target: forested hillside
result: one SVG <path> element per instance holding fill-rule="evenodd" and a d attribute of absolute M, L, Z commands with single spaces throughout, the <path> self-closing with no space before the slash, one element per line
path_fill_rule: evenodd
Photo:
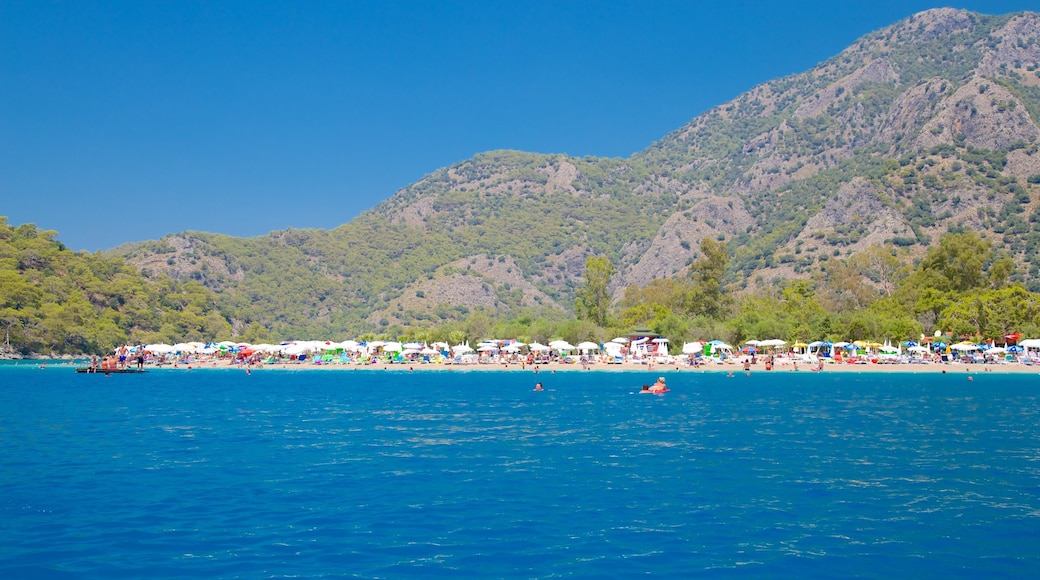
<path fill-rule="evenodd" d="M 1007 317 L 979 314 L 992 299 L 972 293 L 1017 291 L 1031 301 L 1040 280 L 1040 14 L 989 16 L 949 8 L 924 12 L 869 35 L 806 73 L 769 81 L 701 115 L 626 160 L 502 151 L 487 152 L 431 173 L 350 222 L 332 230 L 287 230 L 249 239 L 189 231 L 115 250 L 155 285 L 166 276 L 210 291 L 236 337 L 269 338 L 449 333 L 468 336 L 485 332 L 606 334 L 638 323 L 674 333 L 673 340 L 747 333 L 754 308 L 789 309 L 794 302 L 817 305 L 819 311 L 769 323 L 774 332 L 840 334 L 850 324 L 875 338 L 933 331 L 944 324 L 981 334 L 1011 323 Z M 972 281 L 958 284 L 929 274 L 953 255 L 978 263 Z M 978 300 L 973 324 L 950 311 L 967 294 Z M 589 288 L 590 279 L 606 280 L 606 288 Z M 606 313 L 602 307 L 602 292 L 610 298 Z"/>
<path fill-rule="evenodd" d="M 148 279 L 122 259 L 71 251 L 55 240 L 56 232 L 37 229 L 34 225 L 11 226 L 0 216 L 0 323 L 4 337 L 0 354 L 74 354 L 107 352 L 118 344 L 192 340 L 231 335 L 230 323 L 215 309 L 215 295 L 194 281 L 178 282 L 164 276 Z"/>

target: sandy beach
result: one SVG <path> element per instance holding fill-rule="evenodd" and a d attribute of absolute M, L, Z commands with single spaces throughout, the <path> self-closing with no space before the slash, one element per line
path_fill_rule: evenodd
<path fill-rule="evenodd" d="M 446 364 L 430 363 L 322 364 L 285 362 L 281 363 L 244 365 L 240 363 L 232 364 L 223 360 L 216 360 L 161 366 L 161 370 L 240 370 L 244 372 L 262 372 L 266 370 L 321 372 L 381 371 L 392 372 L 506 372 L 540 374 L 594 372 L 620 372 L 667 375 L 673 373 L 719 373 L 746 374 L 742 363 L 724 364 L 706 364 L 697 366 L 665 364 L 649 365 L 629 362 L 617 364 L 591 363 L 587 370 L 579 364 L 552 363 L 535 365 L 507 364 Z M 753 374 L 798 373 L 863 373 L 966 374 L 989 373 L 1016 374 L 1040 374 L 1040 366 L 1017 363 L 997 364 L 934 363 L 912 364 L 863 364 L 827 363 L 817 372 L 812 365 L 781 362 L 768 371 L 762 363 L 752 365 L 749 372 Z M 152 365 L 146 365 L 146 370 L 157 369 Z"/>

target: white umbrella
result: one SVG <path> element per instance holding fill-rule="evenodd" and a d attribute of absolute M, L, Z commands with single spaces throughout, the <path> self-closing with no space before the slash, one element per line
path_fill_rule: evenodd
<path fill-rule="evenodd" d="M 153 352 L 153 353 L 166 354 L 174 352 L 174 348 L 167 344 L 161 343 L 156 344 L 145 345 L 145 350 Z"/>
<path fill-rule="evenodd" d="M 421 348 L 420 353 L 424 355 L 430 355 L 437 354 L 440 352 L 439 351 L 433 348 L 429 347 L 426 347 L 422 349 Z"/>
<path fill-rule="evenodd" d="M 285 354 L 292 356 L 302 354 L 313 351 L 312 347 L 306 344 L 293 344 L 285 347 L 282 351 Z"/>
<path fill-rule="evenodd" d="M 683 354 L 693 354 L 701 352 L 703 348 L 703 343 L 696 341 L 694 342 L 684 343 L 682 350 Z"/>
<path fill-rule="evenodd" d="M 497 346 L 489 344 L 485 344 L 478 347 L 478 352 L 493 352 L 499 350 Z"/>
<path fill-rule="evenodd" d="M 506 346 L 501 349 L 504 351 L 510 353 L 514 353 L 518 352 L 523 347 L 523 343 L 514 343 Z"/>
<path fill-rule="evenodd" d="M 951 349 L 963 352 L 978 350 L 978 348 L 975 344 L 967 343 L 958 343 L 950 346 Z"/>
<path fill-rule="evenodd" d="M 463 344 L 459 344 L 451 347 L 451 351 L 455 353 L 455 354 L 459 354 L 473 352 L 473 349 L 469 345 Z"/>
<path fill-rule="evenodd" d="M 550 348 L 563 351 L 575 350 L 575 347 L 569 343 L 565 341 L 559 340 L 561 341 L 554 341 L 549 344 Z"/>
<path fill-rule="evenodd" d="M 383 350 L 387 352 L 399 352 L 403 350 L 400 342 L 386 342 L 383 346 Z"/>
<path fill-rule="evenodd" d="M 622 344 L 629 342 L 627 338 L 623 337 L 616 337 L 611 340 L 611 342 Z"/>
<path fill-rule="evenodd" d="M 663 337 L 653 338 L 652 342 L 655 343 L 661 344 L 662 343 L 668 343 L 669 339 Z"/>
<path fill-rule="evenodd" d="M 770 339 L 768 340 L 760 341 L 758 346 L 783 346 L 787 344 L 787 342 L 783 340 L 779 339 Z"/>
<path fill-rule="evenodd" d="M 528 346 L 531 351 L 545 351 L 550 350 L 550 347 L 543 345 L 539 343 L 535 342 L 536 343 L 530 343 Z"/>
<path fill-rule="evenodd" d="M 586 341 L 578 344 L 576 349 L 583 350 L 597 350 L 601 348 L 599 344 L 590 341 Z"/>
<path fill-rule="evenodd" d="M 746 346 L 747 345 L 756 346 L 760 346 L 762 341 L 752 339 L 750 340 L 745 341 Z"/>
<path fill-rule="evenodd" d="M 995 346 L 983 351 L 987 354 L 1001 354 L 1006 352 L 1006 349 L 1003 347 L 997 347 Z"/>

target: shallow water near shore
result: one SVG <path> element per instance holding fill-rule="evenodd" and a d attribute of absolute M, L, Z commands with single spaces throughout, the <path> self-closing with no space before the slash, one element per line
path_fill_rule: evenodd
<path fill-rule="evenodd" d="M 1040 569 L 1040 375 L 959 374 L 737 373 L 670 372 L 664 397 L 636 393 L 661 373 L 393 372 L 370 370 L 331 372 L 153 371 L 143 375 L 78 376 L 69 368 L 0 364 L 0 576 L 7 578 L 152 577 L 543 577 L 662 576 L 957 577 L 1036 576 Z"/>

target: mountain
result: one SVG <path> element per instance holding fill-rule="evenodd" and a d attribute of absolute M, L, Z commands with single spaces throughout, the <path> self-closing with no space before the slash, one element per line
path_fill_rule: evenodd
<path fill-rule="evenodd" d="M 178 233 L 156 241 L 126 245 L 114 251 L 147 274 L 196 281 L 218 294 L 238 331 L 257 324 L 279 336 L 376 331 L 455 320 L 485 309 L 508 315 L 571 312 L 587 256 L 606 256 L 617 269 L 610 287 L 617 298 L 630 286 L 686 274 L 705 237 L 723 241 L 731 257 L 725 280 L 734 289 L 769 288 L 791 279 L 824 277 L 832 263 L 884 246 L 918 259 L 945 232 L 975 231 L 1016 264 L 1013 280 L 1040 290 L 1040 14 L 989 16 L 950 8 L 923 12 L 869 35 L 807 72 L 767 82 L 705 113 L 626 160 L 504 151 L 488 152 L 435 171 L 350 222 L 332 230 L 287 230 L 247 239 L 197 232 Z"/>

